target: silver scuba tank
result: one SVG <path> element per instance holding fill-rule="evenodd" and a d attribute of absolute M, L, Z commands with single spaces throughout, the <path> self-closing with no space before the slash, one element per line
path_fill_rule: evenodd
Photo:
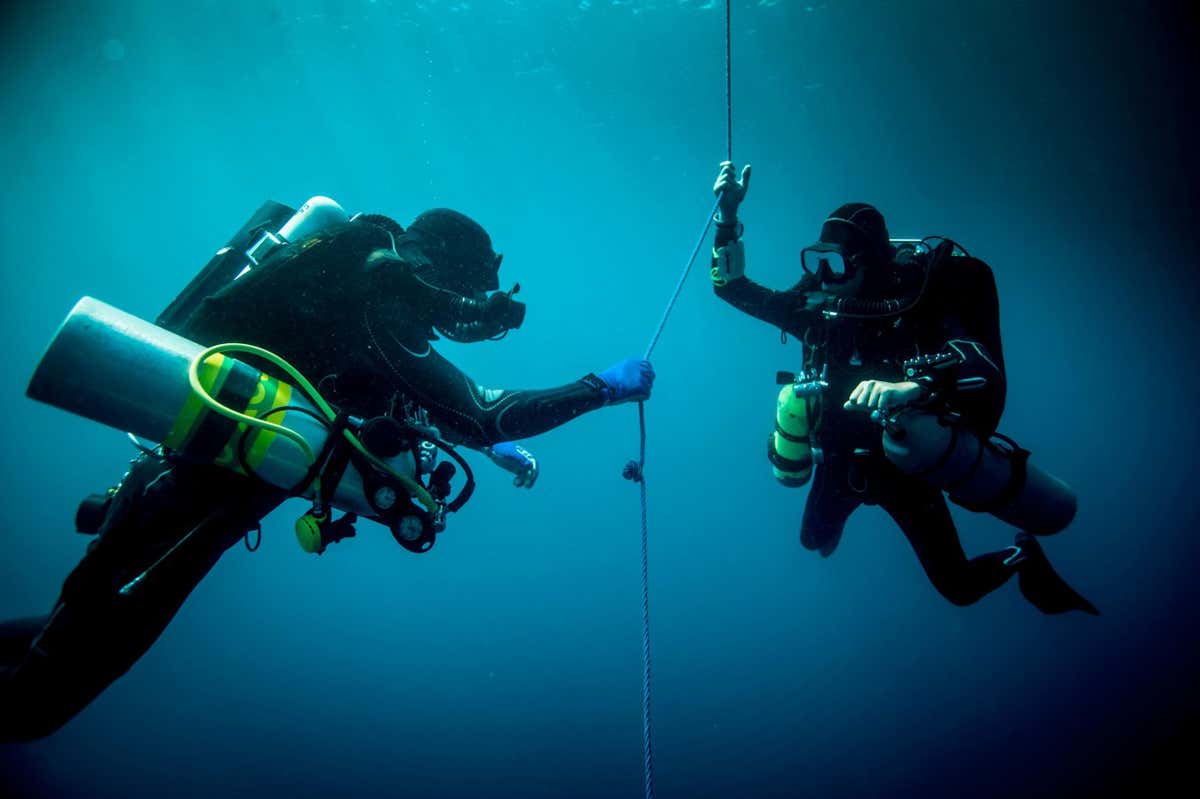
<path fill-rule="evenodd" d="M 155 319 L 157 326 L 173 332 L 183 332 L 191 316 L 203 302 L 258 265 L 269 255 L 280 247 L 318 233 L 335 224 L 348 221 L 350 217 L 340 205 L 328 197 L 314 196 L 297 210 L 269 200 L 258 209 L 226 245 L 219 249 L 205 266 Z"/>
<path fill-rule="evenodd" d="M 336 201 L 324 196 L 314 196 L 304 203 L 298 211 L 276 232 L 264 231 L 255 243 L 245 251 L 246 264 L 234 278 L 240 277 L 257 266 L 278 248 L 291 242 L 301 240 L 317 233 L 335 224 L 347 222 L 350 218 L 348 214 Z"/>
<path fill-rule="evenodd" d="M 904 472 L 920 477 L 948 492 L 951 500 L 971 510 L 988 512 L 1019 529 L 1039 535 L 1055 534 L 1070 524 L 1077 512 L 1076 496 L 1067 484 L 1028 461 L 1028 453 L 1011 444 L 1003 445 L 1004 438 L 984 440 L 963 425 L 923 411 L 907 409 L 888 419 L 883 436 L 883 447 L 886 457 Z"/>
<path fill-rule="evenodd" d="M 204 347 L 93 298 L 81 298 L 60 327 L 37 366 L 27 389 L 28 397 L 164 445 L 188 461 L 215 464 L 244 474 L 248 471 L 279 488 L 291 489 L 307 476 L 312 460 L 295 441 L 269 430 L 250 427 L 215 412 L 201 401 L 190 385 L 189 368 Z M 227 355 L 212 354 L 199 366 L 199 383 L 212 398 L 235 411 L 292 429 L 306 441 L 312 453 L 321 453 L 329 434 L 321 411 L 294 387 Z M 340 480 L 329 504 L 372 519 L 403 509 L 391 506 L 405 498 L 392 486 L 379 484 L 373 475 L 364 475 L 351 463 Z M 386 460 L 390 468 L 410 478 L 418 468 L 410 451 Z M 311 485 L 303 496 L 313 497 Z"/>

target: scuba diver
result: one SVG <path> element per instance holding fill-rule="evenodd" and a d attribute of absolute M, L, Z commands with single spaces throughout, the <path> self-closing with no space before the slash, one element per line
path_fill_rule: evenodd
<path fill-rule="evenodd" d="M 714 189 L 719 196 L 711 275 L 716 295 L 737 309 L 778 327 L 803 342 L 803 368 L 799 374 L 781 372 L 775 429 L 769 438 L 768 455 L 781 484 L 798 487 L 812 481 L 801 523 L 801 545 L 827 557 L 835 550 L 850 515 L 861 505 L 879 505 L 893 518 L 909 541 L 931 583 L 951 604 L 971 605 L 1016 574 L 1023 596 L 1044 613 L 1099 612 L 1055 573 L 1036 537 L 1064 529 L 1075 515 L 1075 497 L 1066 485 L 1027 461 L 1029 453 L 995 432 L 1005 404 L 1006 382 L 999 327 L 998 299 L 991 268 L 948 239 L 891 240 L 882 213 L 863 202 L 841 205 L 824 220 L 818 241 L 801 252 L 803 275 L 788 291 L 773 291 L 745 277 L 745 254 L 737 212 L 749 186 L 752 169 L 723 161 Z M 1012 547 L 967 559 L 943 494 L 967 509 L 992 513 L 1019 529 Z"/>
<path fill-rule="evenodd" d="M 233 405 L 242 390 L 243 421 L 253 421 L 253 404 L 267 394 L 277 398 L 253 434 L 218 414 L 186 411 L 195 400 L 184 381 L 185 411 L 166 420 L 158 447 L 145 446 L 117 487 L 84 501 L 75 520 L 80 531 L 95 535 L 48 616 L 0 624 L 0 741 L 30 740 L 52 734 L 131 667 L 156 640 L 193 589 L 229 547 L 250 536 L 265 516 L 291 495 L 313 498 L 313 510 L 296 523 L 302 548 L 320 554 L 328 545 L 355 534 L 353 511 L 334 521 L 332 508 L 360 507 L 368 518 L 387 522 L 398 543 L 414 552 L 425 551 L 469 492 L 448 503 L 453 464 L 432 465 L 441 450 L 471 474 L 453 444 L 477 448 L 515 475 L 517 485 L 533 485 L 537 462 L 516 440 L 542 433 L 600 407 L 649 399 L 655 374 L 647 360 L 629 359 L 556 388 L 529 390 L 490 389 L 472 380 L 430 346 L 439 336 L 464 343 L 496 339 L 522 324 L 526 307 L 497 284 L 501 259 L 481 225 L 452 209 L 434 209 L 419 215 L 407 230 L 384 215 L 349 216 L 328 198 L 314 198 L 299 211 L 267 202 L 152 325 L 85 298 L 67 320 L 30 383 L 29 396 L 117 425 L 112 410 L 153 432 L 152 395 L 121 385 L 163 373 L 168 351 L 192 352 L 220 342 L 248 342 L 274 354 L 262 373 L 217 354 L 197 356 L 190 373 L 207 387 L 209 408 Z M 272 470 L 287 466 L 282 435 L 265 429 L 267 415 L 296 429 L 305 418 L 325 442 L 286 480 L 268 481 Z M 326 418 L 297 396 L 286 399 L 285 358 L 296 372 L 310 375 L 330 402 Z M 134 351 L 144 358 L 101 389 L 82 371 L 121 368 L 123 353 Z M 102 359 L 84 351 L 98 339 L 118 341 Z M 223 363 L 220 379 L 208 380 L 206 367 Z M 402 461 L 413 468 L 407 474 L 387 465 Z M 78 404 L 104 405 L 96 415 Z"/>

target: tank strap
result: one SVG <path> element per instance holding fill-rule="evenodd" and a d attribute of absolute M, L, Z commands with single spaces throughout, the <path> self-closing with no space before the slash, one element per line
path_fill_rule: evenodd
<path fill-rule="evenodd" d="M 246 531 L 243 538 L 246 549 L 250 552 L 256 552 L 260 547 L 262 539 L 262 524 L 260 519 L 255 525 Z M 253 540 L 251 537 L 252 532 L 256 534 Z"/>
<path fill-rule="evenodd" d="M 856 448 L 850 457 L 846 471 L 846 479 L 847 487 L 854 493 L 860 496 L 865 505 L 877 505 L 877 501 L 867 495 L 871 485 L 870 479 L 872 451 L 862 448 Z"/>
<path fill-rule="evenodd" d="M 344 412 L 339 412 L 330 425 L 324 445 L 303 477 L 288 493 L 292 496 L 302 496 L 319 476 L 322 478 L 322 488 L 320 500 L 324 503 L 331 499 L 350 459 L 349 447 L 345 442 L 342 434 L 347 428 L 350 416 Z"/>
<path fill-rule="evenodd" d="M 775 428 L 775 432 L 782 438 L 787 441 L 794 443 L 807 444 L 810 440 L 808 436 L 795 436 L 782 429 L 780 425 L 776 423 Z"/>
<path fill-rule="evenodd" d="M 772 439 L 768 436 L 768 459 L 770 463 L 782 471 L 789 472 L 803 471 L 809 469 L 814 465 L 811 456 L 802 460 L 796 460 L 787 458 L 778 454 L 774 448 Z"/>
<path fill-rule="evenodd" d="M 1024 489 L 1027 481 L 1028 473 L 1028 462 L 1031 452 L 1014 444 L 1014 447 L 1009 457 L 1012 464 L 1012 470 L 1009 481 L 1004 488 L 989 504 L 988 511 L 1001 509 L 1014 501 Z"/>
<path fill-rule="evenodd" d="M 323 453 L 324 457 L 324 465 L 321 472 L 321 486 L 322 502 L 327 505 L 331 502 L 338 486 L 352 458 L 357 455 L 347 443 L 342 433 L 348 426 L 349 416 L 345 411 L 341 411 L 336 416 L 326 442 L 327 453 Z"/>

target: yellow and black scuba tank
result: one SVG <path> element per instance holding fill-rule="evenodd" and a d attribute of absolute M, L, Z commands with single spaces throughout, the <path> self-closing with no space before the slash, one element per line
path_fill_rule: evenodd
<path fill-rule="evenodd" d="M 811 479 L 814 460 L 810 438 L 819 416 L 822 393 L 828 388 L 824 369 L 820 375 L 808 372 L 797 375 L 787 372 L 777 372 L 777 382 L 782 384 L 777 397 L 775 427 L 768 441 L 768 458 L 772 465 L 775 477 L 784 486 L 801 487 Z"/>
<path fill-rule="evenodd" d="M 338 415 L 300 374 L 273 354 L 249 345 L 225 344 L 207 350 L 180 335 L 201 303 L 256 267 L 282 247 L 309 239 L 335 226 L 361 217 L 396 234 L 404 230 L 386 217 L 356 214 L 352 217 L 333 199 L 314 195 L 297 210 L 272 200 L 264 203 L 151 324 L 91 298 L 81 300 L 58 331 L 26 390 L 30 397 L 161 444 L 172 458 L 218 465 L 262 480 L 313 500 L 313 510 L 296 522 L 296 534 L 303 550 L 320 554 L 327 544 L 354 534 L 352 525 L 359 514 L 387 525 L 399 544 L 413 552 L 425 552 L 445 525 L 445 513 L 458 510 L 472 494 L 475 480 L 467 463 L 427 425 L 380 434 L 390 426 Z M 78 531 L 94 535 L 102 523 L 114 491 L 85 497 L 75 518 Z M 295 385 L 257 370 L 225 353 L 252 353 L 294 378 Z M 457 472 L 452 463 L 435 463 L 438 450 L 445 452 L 465 472 L 466 484 L 451 502 L 450 480 Z M 341 508 L 347 515 L 334 522 L 330 509 Z"/>
<path fill-rule="evenodd" d="M 37 366 L 27 389 L 28 397 L 149 440 L 162 443 L 171 456 L 193 463 L 207 463 L 256 477 L 315 503 L 309 523 L 296 525 L 302 549 L 319 553 L 340 535 L 337 529 L 325 530 L 330 507 L 378 521 L 409 551 L 425 552 L 445 525 L 445 513 L 457 510 L 469 498 L 474 482 L 465 462 L 443 445 L 466 472 L 467 484 L 453 501 L 448 501 L 453 467 L 445 462 L 436 469 L 422 469 L 421 443 L 429 437 L 414 430 L 389 430 L 335 411 L 303 376 L 278 356 L 248 344 L 224 344 L 207 348 L 87 296 L 79 301 L 60 327 Z M 289 379 L 278 379 L 230 355 L 236 353 L 266 360 Z M 431 471 L 428 487 L 420 483 L 422 471 Z"/>

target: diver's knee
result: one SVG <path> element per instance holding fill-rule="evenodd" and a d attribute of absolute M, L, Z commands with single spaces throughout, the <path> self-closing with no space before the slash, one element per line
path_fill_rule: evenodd
<path fill-rule="evenodd" d="M 966 582 L 959 580 L 938 580 L 933 582 L 935 588 L 948 602 L 958 607 L 965 607 L 975 604 L 980 598 L 979 592 L 972 589 Z"/>
<path fill-rule="evenodd" d="M 966 607 L 974 604 L 978 601 L 978 597 L 960 593 L 952 593 L 942 592 L 942 595 L 952 604 L 958 607 Z"/>
<path fill-rule="evenodd" d="M 820 549 L 821 545 L 829 536 L 823 531 L 814 530 L 807 527 L 801 528 L 799 539 L 803 548 L 811 551 Z"/>
<path fill-rule="evenodd" d="M 65 603 L 59 603 L 50 621 L 17 665 L 0 670 L 0 741 L 32 741 L 54 733 L 78 714 L 109 684 L 127 670 L 128 664 L 113 657 L 121 649 L 104 635 L 104 629 L 95 618 L 75 612 Z"/>
<path fill-rule="evenodd" d="M 3 719 L 0 723 L 0 743 L 13 743 L 30 742 L 47 737 L 56 732 L 75 714 L 64 716 L 47 716 L 32 712 L 13 712 L 5 711 Z"/>
<path fill-rule="evenodd" d="M 53 690 L 51 686 L 30 685 L 28 680 L 20 679 L 16 670 L 10 669 L 0 675 L 0 742 L 29 742 L 51 735 L 67 723 L 81 708 L 72 706 L 63 701 L 64 695 Z"/>
<path fill-rule="evenodd" d="M 806 518 L 801 526 L 799 540 L 803 548 L 812 551 L 819 551 L 826 557 L 832 552 L 831 545 L 836 548 L 836 543 L 840 540 L 845 524 L 834 524 L 815 522 Z"/>

